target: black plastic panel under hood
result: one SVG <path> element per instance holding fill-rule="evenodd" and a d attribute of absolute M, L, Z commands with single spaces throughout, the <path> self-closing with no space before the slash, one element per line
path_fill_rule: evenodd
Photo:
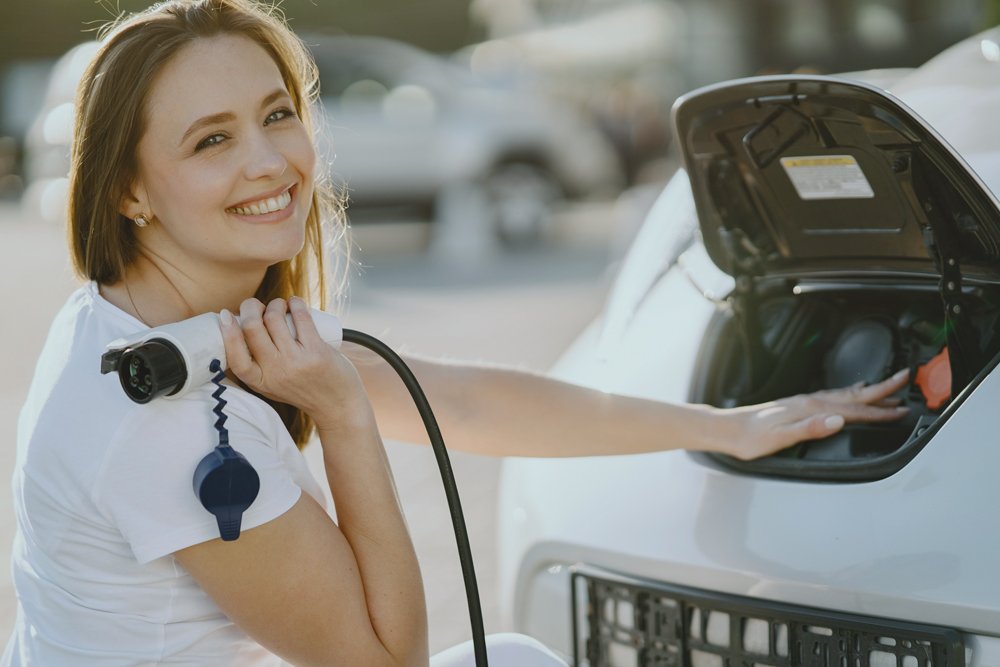
<path fill-rule="evenodd" d="M 940 257 L 960 259 L 962 276 L 993 281 L 1000 277 L 1000 204 L 969 167 L 925 122 L 898 100 L 883 91 L 861 83 L 830 77 L 774 76 L 738 80 L 701 89 L 679 99 L 673 110 L 675 129 L 692 186 L 706 248 L 716 265 L 732 275 L 798 274 L 848 271 L 906 273 L 940 275 Z"/>

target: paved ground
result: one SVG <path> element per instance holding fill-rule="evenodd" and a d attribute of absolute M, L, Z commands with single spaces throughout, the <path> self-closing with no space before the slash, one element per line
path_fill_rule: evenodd
<path fill-rule="evenodd" d="M 423 249 L 423 225 L 383 225 L 359 229 L 355 235 L 364 271 L 352 279 L 351 299 L 346 319 L 350 327 L 374 334 L 390 344 L 424 354 L 506 363 L 543 371 L 599 308 L 608 282 L 609 238 L 614 238 L 608 207 L 582 208 L 559 221 L 554 242 L 526 252 L 497 253 L 480 243 L 472 256 Z M 0 440 L 8 445 L 0 448 L 0 643 L 13 623 L 14 604 L 9 575 L 8 546 L 14 531 L 8 479 L 13 462 L 17 415 L 50 319 L 76 284 L 68 266 L 62 231 L 20 219 L 16 206 L 0 204 L 0 276 L 8 287 L 0 325 Z M 386 443 L 422 566 L 431 620 L 431 648 L 434 652 L 470 637 L 461 576 L 440 479 L 430 449 L 401 443 Z M 498 460 L 454 453 L 452 459 L 468 521 L 488 632 L 501 630 L 496 607 L 494 518 Z M 318 474 L 322 475 L 318 447 L 308 447 L 307 455 Z"/>

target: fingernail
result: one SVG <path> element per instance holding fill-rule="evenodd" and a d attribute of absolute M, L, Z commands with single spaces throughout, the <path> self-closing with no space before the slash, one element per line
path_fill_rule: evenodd
<path fill-rule="evenodd" d="M 234 319 L 232 313 L 227 309 L 223 309 L 219 314 L 220 320 L 224 326 L 228 327 L 234 325 Z"/>
<path fill-rule="evenodd" d="M 892 376 L 892 379 L 895 380 L 901 379 L 909 374 L 909 368 L 903 369 L 899 371 Z"/>
<path fill-rule="evenodd" d="M 905 414 L 909 412 L 910 411 L 909 407 L 905 406 L 900 406 L 895 408 L 896 413 L 901 414 Z"/>
<path fill-rule="evenodd" d="M 826 428 L 831 429 L 839 429 L 843 427 L 844 423 L 844 418 L 839 415 L 833 415 L 828 417 L 824 420 L 824 424 Z"/>
<path fill-rule="evenodd" d="M 294 296 L 289 299 L 289 304 L 291 309 L 298 310 L 303 310 L 306 306 L 305 302 L 298 296 Z"/>

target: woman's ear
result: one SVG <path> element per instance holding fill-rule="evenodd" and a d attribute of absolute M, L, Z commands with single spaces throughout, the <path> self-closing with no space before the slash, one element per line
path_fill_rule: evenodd
<path fill-rule="evenodd" d="M 143 195 L 145 189 L 136 181 L 131 184 L 122 194 L 118 209 L 121 214 L 126 217 L 134 220 L 137 216 L 142 215 L 148 217 L 152 214 Z"/>

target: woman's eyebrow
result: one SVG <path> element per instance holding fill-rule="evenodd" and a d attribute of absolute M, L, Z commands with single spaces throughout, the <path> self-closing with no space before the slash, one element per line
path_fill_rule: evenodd
<path fill-rule="evenodd" d="M 290 97 L 288 91 L 283 88 L 277 88 L 262 99 L 261 105 L 261 109 L 271 104 L 275 101 L 283 97 Z"/>
<path fill-rule="evenodd" d="M 223 112 L 203 117 L 193 122 L 185 132 L 177 146 L 182 146 L 193 133 L 206 126 L 231 121 L 235 119 L 235 115 L 231 112 Z"/>
<path fill-rule="evenodd" d="M 235 115 L 231 112 L 223 112 L 205 116 L 193 122 L 185 132 L 177 146 L 183 145 L 185 142 L 193 133 L 206 126 L 231 121 L 235 119 Z M 278 99 L 289 96 L 288 91 L 282 88 L 277 88 L 262 99 L 260 106 L 263 109 Z"/>

